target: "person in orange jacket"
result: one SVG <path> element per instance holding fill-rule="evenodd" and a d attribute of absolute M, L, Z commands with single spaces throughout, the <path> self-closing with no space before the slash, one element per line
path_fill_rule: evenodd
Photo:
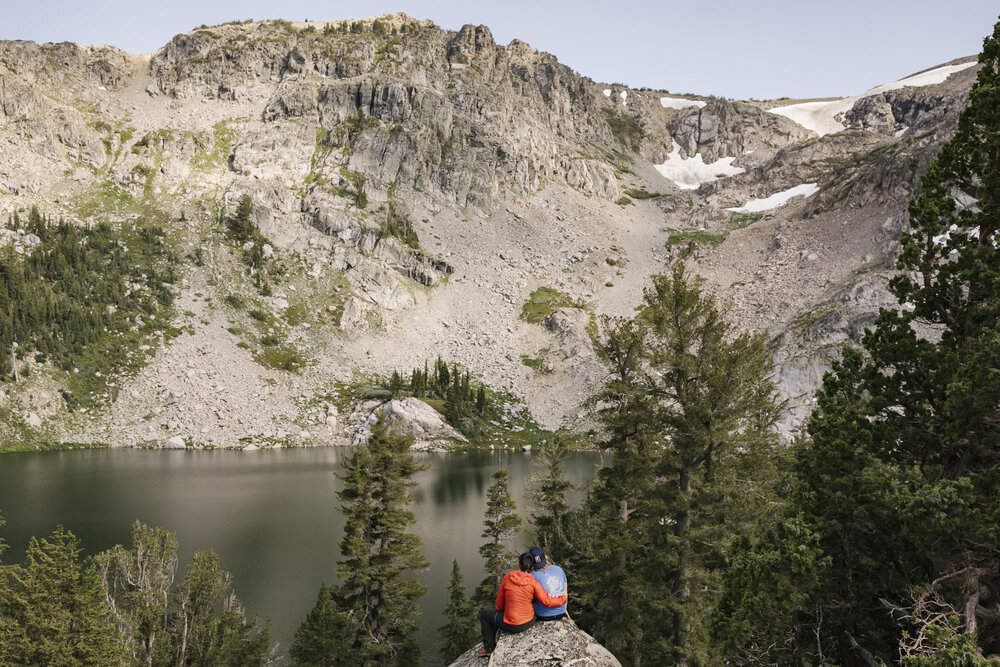
<path fill-rule="evenodd" d="M 531 627 L 535 621 L 535 615 L 532 603 L 535 599 L 550 607 L 559 607 L 567 602 L 567 595 L 551 597 L 530 573 L 534 563 L 531 553 L 523 553 L 519 558 L 519 570 L 509 572 L 502 580 L 496 599 L 496 610 L 481 609 L 480 614 L 483 648 L 478 651 L 480 656 L 488 656 L 496 647 L 496 635 L 498 628 L 510 633 L 521 632 Z"/>

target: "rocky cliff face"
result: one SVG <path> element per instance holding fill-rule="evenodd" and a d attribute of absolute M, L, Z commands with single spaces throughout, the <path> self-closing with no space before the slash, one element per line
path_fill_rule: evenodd
<path fill-rule="evenodd" d="M 880 306 L 892 304 L 881 284 L 892 267 L 919 175 L 951 133 L 977 69 L 964 62 L 844 100 L 797 104 L 691 97 L 592 82 L 520 41 L 499 46 L 483 25 L 450 32 L 400 14 L 372 20 L 322 23 L 233 23 L 180 34 L 152 56 L 131 56 L 112 47 L 0 42 L 0 215 L 36 204 L 45 213 L 83 223 L 131 224 L 148 216 L 171 229 L 181 261 L 176 324 L 185 334 L 160 347 L 149 365 L 105 401 L 97 420 L 74 415 L 59 437 L 128 443 L 176 436 L 208 444 L 350 440 L 350 430 L 328 417 L 331 391 L 357 374 L 403 372 L 439 357 L 461 363 L 493 388 L 508 392 L 510 411 L 524 403 L 545 428 L 586 423 L 582 402 L 604 375 L 589 340 L 602 315 L 630 315 L 651 275 L 682 259 L 720 294 L 735 322 L 770 338 L 783 390 L 793 403 L 783 428 L 792 432 L 808 412 L 812 392 L 842 342 L 857 338 Z M 254 225 L 266 238 L 276 271 L 266 293 L 252 285 L 219 220 L 245 194 L 252 196 Z M 5 392 L 14 414 L 45 415 L 46 425 L 66 416 L 57 391 L 61 375 L 49 373 L 45 407 L 29 387 Z M 541 287 L 564 296 L 563 309 L 535 324 L 522 318 L 522 308 Z M 260 364 L 276 341 L 306 362 L 295 372 Z"/>

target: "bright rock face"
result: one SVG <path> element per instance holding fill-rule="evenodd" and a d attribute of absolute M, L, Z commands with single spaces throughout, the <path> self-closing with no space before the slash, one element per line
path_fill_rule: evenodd
<path fill-rule="evenodd" d="M 169 325 L 184 335 L 140 341 L 145 365 L 119 380 L 95 408 L 69 416 L 57 376 L 33 371 L 23 385 L 3 388 L 17 424 L 0 428 L 0 441 L 16 428 L 49 429 L 65 441 L 160 445 L 174 434 L 199 447 L 347 443 L 385 396 L 365 396 L 332 417 L 323 407 L 335 383 L 408 372 L 440 357 L 505 396 L 498 415 L 526 413 L 544 428 L 589 429 L 585 402 L 607 374 L 593 345 L 605 316 L 631 318 L 651 277 L 680 259 L 728 304 L 731 321 L 772 341 L 777 380 L 789 405 L 781 433 L 792 435 L 811 408 L 811 395 L 843 342 L 857 340 L 881 307 L 894 302 L 881 285 L 893 266 L 920 174 L 952 132 L 977 70 L 969 58 L 833 102 L 745 101 L 675 95 L 592 81 L 520 41 L 499 46 L 484 25 L 451 31 L 400 14 L 349 22 L 247 22 L 194 29 L 145 57 L 110 48 L 0 40 L 0 222 L 36 204 L 43 214 L 75 224 L 132 225 L 153 203 L 178 244 L 174 306 Z M 254 201 L 250 223 L 266 237 L 265 260 L 284 269 L 263 295 L 247 279 L 238 247 L 227 242 L 217 214 L 233 211 L 244 194 Z M 23 257 L 41 242 L 22 227 L 0 225 L 0 245 Z M 549 311 L 528 322 L 523 307 L 540 288 L 562 295 Z M 34 400 L 37 383 L 52 400 Z M 281 367 L 282 354 L 302 365 Z M 29 354 L 21 363 L 45 369 Z M 23 421 L 34 411 L 42 424 Z"/>

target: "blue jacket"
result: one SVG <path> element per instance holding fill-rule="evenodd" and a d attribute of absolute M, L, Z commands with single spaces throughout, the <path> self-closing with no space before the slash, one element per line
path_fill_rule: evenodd
<path fill-rule="evenodd" d="M 531 574 L 551 596 L 556 597 L 568 594 L 567 577 L 562 568 L 553 564 L 549 564 L 540 570 L 532 570 Z M 546 607 L 536 599 L 533 603 L 536 616 L 543 617 L 556 616 L 565 613 L 567 608 L 566 604 L 556 607 Z"/>

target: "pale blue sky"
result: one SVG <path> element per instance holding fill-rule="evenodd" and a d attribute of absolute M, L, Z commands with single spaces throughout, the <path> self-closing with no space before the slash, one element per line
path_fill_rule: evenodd
<path fill-rule="evenodd" d="M 560 61 L 593 80 L 736 98 L 810 97 L 850 95 L 958 57 L 977 54 L 1000 14 L 997 0 L 825 0 L 731 0 L 642 2 L 634 0 L 525 1 L 393 0 L 389 1 L 235 0 L 0 0 L 0 39 L 110 43 L 133 53 L 154 52 L 173 36 L 199 25 L 242 19 L 325 20 L 368 17 L 402 10 L 414 18 L 427 18 L 450 30 L 467 23 L 489 25 L 498 43 L 505 44 L 516 38 L 556 55 Z"/>

